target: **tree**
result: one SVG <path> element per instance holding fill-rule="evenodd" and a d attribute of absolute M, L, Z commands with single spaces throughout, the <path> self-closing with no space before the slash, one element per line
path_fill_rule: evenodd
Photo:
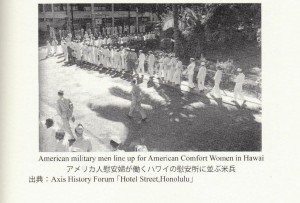
<path fill-rule="evenodd" d="M 177 4 L 173 4 L 172 7 L 173 12 L 174 26 L 174 40 L 175 40 L 174 44 L 174 48 L 175 56 L 177 57 L 181 55 L 180 52 L 181 42 L 180 37 L 180 33 L 178 25 L 179 24 L 178 19 L 178 8 Z"/>

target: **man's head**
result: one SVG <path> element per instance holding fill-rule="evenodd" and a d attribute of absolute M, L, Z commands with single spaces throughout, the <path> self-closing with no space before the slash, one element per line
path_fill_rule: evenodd
<path fill-rule="evenodd" d="M 59 90 L 58 92 L 58 96 L 63 97 L 64 95 L 64 91 L 63 90 Z"/>
<path fill-rule="evenodd" d="M 195 60 L 194 58 L 190 58 L 190 61 L 191 63 L 196 61 Z"/>
<path fill-rule="evenodd" d="M 76 128 L 75 127 L 75 132 L 77 136 L 82 136 L 83 134 L 84 128 L 82 124 L 78 124 Z"/>
<path fill-rule="evenodd" d="M 237 71 L 238 73 L 242 73 L 244 71 L 240 68 L 238 68 Z"/>
<path fill-rule="evenodd" d="M 49 118 L 47 120 L 46 118 L 45 124 L 47 128 L 48 128 L 52 127 L 54 123 L 53 119 Z"/>
<path fill-rule="evenodd" d="M 217 65 L 216 68 L 218 70 L 222 70 L 222 67 L 219 65 Z"/>
<path fill-rule="evenodd" d="M 57 131 L 55 135 L 55 138 L 60 141 L 60 140 L 64 139 L 65 133 L 62 129 L 61 129 Z"/>
<path fill-rule="evenodd" d="M 136 79 L 134 79 L 131 81 L 131 85 L 136 85 Z"/>

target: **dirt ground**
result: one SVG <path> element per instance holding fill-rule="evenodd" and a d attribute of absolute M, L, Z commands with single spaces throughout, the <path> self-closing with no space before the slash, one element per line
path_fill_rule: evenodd
<path fill-rule="evenodd" d="M 53 117 L 57 125 L 61 126 L 61 121 L 56 111 L 57 90 L 64 89 L 65 97 L 71 99 L 74 105 L 74 114 L 76 121 L 71 124 L 73 128 L 77 123 L 82 123 L 85 128 L 85 135 L 92 140 L 93 151 L 110 151 L 109 140 L 117 136 L 123 143 L 120 149 L 127 151 L 133 151 L 136 144 L 145 144 L 149 151 L 260 151 L 262 147 L 261 139 L 261 111 L 241 107 L 235 105 L 217 102 L 207 97 L 179 91 L 173 88 L 155 83 L 150 86 L 144 80 L 140 85 L 143 92 L 143 106 L 149 118 L 148 123 L 138 123 L 142 119 L 136 111 L 133 120 L 129 120 L 126 115 L 129 111 L 131 97 L 130 92 L 131 87 L 128 78 L 124 78 L 104 72 L 100 73 L 93 67 L 84 66 L 80 67 L 75 65 L 69 66 L 64 63 L 62 54 L 45 59 L 46 51 L 42 46 L 39 51 L 40 119 Z"/>

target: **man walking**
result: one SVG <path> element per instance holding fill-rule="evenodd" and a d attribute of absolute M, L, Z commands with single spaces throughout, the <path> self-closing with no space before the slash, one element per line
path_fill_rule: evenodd
<path fill-rule="evenodd" d="M 141 122 L 146 122 L 147 118 L 147 117 L 144 111 L 141 106 L 141 91 L 140 87 L 136 85 L 136 81 L 135 79 L 131 81 L 132 89 L 131 91 L 132 99 L 129 114 L 127 115 L 131 120 L 133 113 L 133 111 L 136 110 L 141 114 L 142 118 Z"/>
<path fill-rule="evenodd" d="M 63 123 L 63 127 L 67 133 L 69 133 L 72 138 L 71 137 L 71 141 L 73 139 L 74 140 L 75 138 L 72 132 L 69 121 L 70 121 L 71 118 L 74 122 L 74 117 L 72 116 L 73 112 L 73 105 L 70 99 L 64 98 L 64 92 L 61 90 L 59 90 L 58 94 L 59 98 L 57 101 L 57 110 L 58 114 L 61 118 Z"/>

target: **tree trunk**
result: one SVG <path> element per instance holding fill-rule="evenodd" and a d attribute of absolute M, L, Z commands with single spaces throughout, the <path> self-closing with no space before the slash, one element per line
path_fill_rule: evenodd
<path fill-rule="evenodd" d="M 180 52 L 181 43 L 180 38 L 179 24 L 178 17 L 178 9 L 177 4 L 173 4 L 172 7 L 173 12 L 174 26 L 174 40 L 175 40 L 174 44 L 174 48 L 175 56 L 178 57 L 181 55 Z"/>

